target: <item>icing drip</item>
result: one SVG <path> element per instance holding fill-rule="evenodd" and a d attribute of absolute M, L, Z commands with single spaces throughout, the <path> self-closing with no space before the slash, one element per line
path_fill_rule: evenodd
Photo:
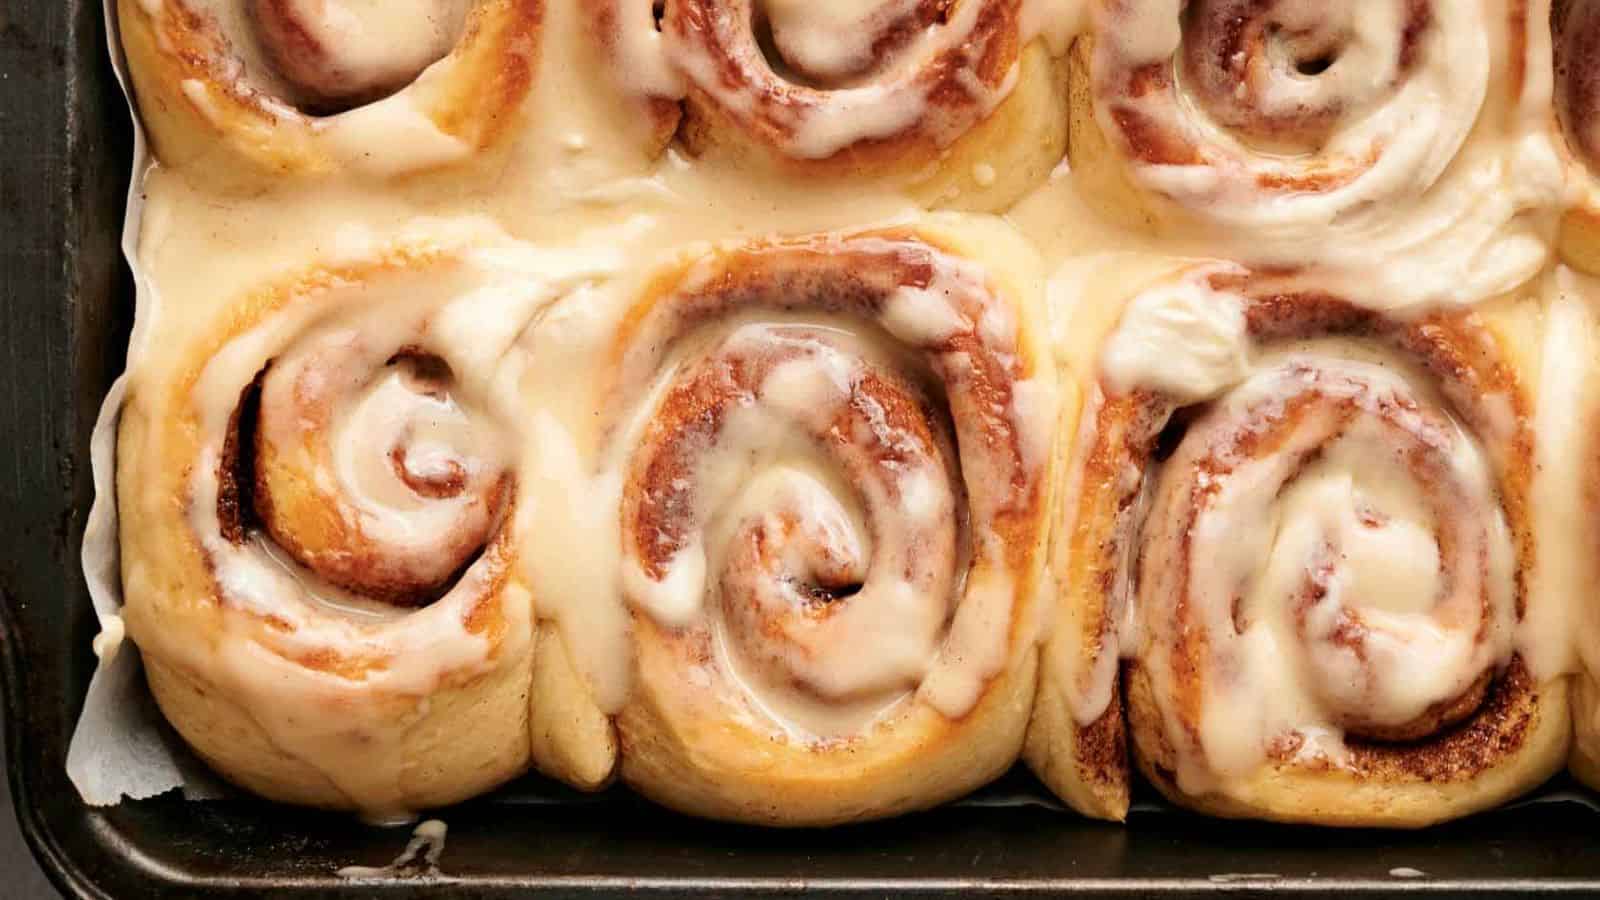
<path fill-rule="evenodd" d="M 1418 403 L 1413 391 L 1387 369 L 1364 363 L 1290 356 L 1245 381 L 1194 425 L 1160 473 L 1144 534 L 1138 601 L 1148 642 L 1140 661 L 1151 670 L 1172 734 L 1198 734 L 1194 755 L 1180 757 L 1179 783 L 1188 791 L 1202 792 L 1218 778 L 1247 776 L 1282 747 L 1273 741 L 1301 741 L 1292 753 L 1338 758 L 1337 733 L 1387 740 L 1415 739 L 1435 732 L 1477 709 L 1487 678 L 1510 657 L 1514 611 L 1511 541 L 1482 454 L 1450 419 Z"/>
<path fill-rule="evenodd" d="M 1376 199 L 1402 195 L 1434 183 L 1461 148 L 1486 100 L 1489 72 L 1487 27 L 1465 4 L 1440 4 L 1439 10 L 1410 0 L 1386 0 L 1355 9 L 1289 0 L 1263 5 L 1218 1 L 1194 5 L 1182 17 L 1171 3 L 1108 3 L 1097 21 L 1096 91 L 1105 128 L 1121 136 L 1140 165 L 1138 173 L 1160 191 L 1225 223 L 1255 226 L 1329 222 Z"/>
<path fill-rule="evenodd" d="M 633 463 L 624 502 L 623 536 L 628 600 L 664 624 L 683 628 L 709 614 L 717 623 L 729 667 L 775 718 L 819 738 L 851 733 L 920 684 L 932 663 L 950 615 L 959 564 L 954 448 L 943 423 L 924 421 L 921 392 L 846 355 L 821 331 L 751 325 L 737 330 L 679 377 L 660 405 Z M 710 407 L 695 400 L 715 396 Z"/>

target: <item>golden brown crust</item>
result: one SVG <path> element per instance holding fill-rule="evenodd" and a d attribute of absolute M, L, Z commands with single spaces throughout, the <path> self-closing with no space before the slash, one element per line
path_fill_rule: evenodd
<path fill-rule="evenodd" d="M 296 109 L 291 98 L 276 98 L 238 77 L 231 46 L 215 21 L 179 0 L 152 5 L 132 0 L 118 0 L 118 19 L 141 118 L 152 139 L 156 156 L 166 165 L 180 168 L 207 183 L 227 189 L 257 189 L 280 177 L 304 178 L 352 172 L 350 161 L 337 153 L 321 135 L 332 121 Z M 542 22 L 543 0 L 481 0 L 470 12 L 461 37 L 445 60 L 402 91 L 443 135 L 463 143 L 474 158 L 498 143 L 515 121 L 533 80 Z M 408 173 L 418 170 L 412 166 L 397 166 Z"/>
<path fill-rule="evenodd" d="M 1095 445 L 1087 456 L 1080 456 L 1079 413 L 1095 418 L 1099 411 L 1066 407 L 1056 430 L 1056 456 L 1061 473 L 1051 505 L 1050 568 L 1058 592 L 1057 609 L 1041 649 L 1040 682 L 1023 756 L 1032 771 L 1061 799 L 1083 815 L 1117 821 L 1126 819 L 1131 795 L 1131 769 L 1128 758 L 1126 723 L 1120 690 L 1113 684 L 1106 708 L 1089 724 L 1081 723 L 1073 698 L 1083 694 L 1082 680 L 1099 665 L 1116 665 L 1103 657 L 1119 653 L 1114 636 L 1116 612 L 1110 606 L 1116 565 L 1112 542 L 1095 540 L 1087 528 L 1074 527 L 1068 504 L 1112 488 L 1119 474 L 1105 467 L 1112 461 L 1111 441 Z"/>
<path fill-rule="evenodd" d="M 1568 768 L 1577 779 L 1592 789 L 1600 790 L 1600 722 L 1596 721 L 1600 708 L 1600 686 L 1591 672 L 1581 672 L 1572 678 L 1571 703 L 1575 734 L 1575 738 L 1568 760 Z"/>
<path fill-rule="evenodd" d="M 1567 688 L 1562 679 L 1536 685 L 1519 659 L 1491 685 L 1485 704 L 1467 722 L 1424 744 L 1350 743 L 1349 767 L 1309 767 L 1278 761 L 1226 795 L 1187 795 L 1176 784 L 1176 754 L 1165 736 L 1147 675 L 1134 663 L 1126 668 L 1125 679 L 1139 771 L 1172 802 L 1209 815 L 1346 827 L 1421 828 L 1493 808 L 1535 788 L 1559 771 L 1569 740 Z"/>

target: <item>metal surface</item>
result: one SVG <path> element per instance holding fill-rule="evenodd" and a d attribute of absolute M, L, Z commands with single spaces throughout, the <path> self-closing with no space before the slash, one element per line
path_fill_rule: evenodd
<path fill-rule="evenodd" d="M 4 665 L 10 781 L 23 831 L 56 885 L 75 896 L 128 898 L 161 893 L 272 896 L 502 897 L 542 890 L 565 895 L 639 891 L 666 896 L 790 895 L 813 889 L 843 894 L 949 896 L 974 889 L 988 893 L 1207 894 L 1219 891 L 1600 891 L 1600 853 L 1592 853 L 1599 815 L 1577 803 L 1544 802 L 1421 833 L 1337 832 L 1208 821 L 1142 805 L 1127 828 L 1090 823 L 1042 806 L 973 803 L 889 823 L 820 832 L 776 832 L 692 822 L 646 806 L 622 792 L 578 799 L 530 779 L 511 792 L 450 810 L 442 879 L 349 883 L 334 873 L 346 864 L 383 865 L 405 844 L 406 832 L 363 827 L 350 819 L 277 807 L 245 799 L 197 804 L 169 797 L 97 811 L 82 806 L 64 776 L 64 751 L 90 673 L 93 620 L 75 556 L 90 495 L 86 444 L 99 399 L 121 363 L 132 303 L 117 246 L 129 148 L 128 126 L 107 64 L 99 4 L 90 0 L 8 0 L 0 9 L 0 313 L 0 510 L 9 540 L 0 557 L 0 661 Z M 1001 791 L 1037 791 L 1019 775 Z"/>

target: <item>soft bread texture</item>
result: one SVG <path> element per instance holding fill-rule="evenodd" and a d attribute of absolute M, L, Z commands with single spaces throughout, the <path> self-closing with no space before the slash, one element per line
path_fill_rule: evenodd
<path fill-rule="evenodd" d="M 1003 211 L 1044 180 L 1062 157 L 1068 139 L 1064 70 L 1042 38 L 1022 43 L 1021 5 L 1013 0 L 962 0 L 941 13 L 951 21 L 931 29 L 954 29 L 968 9 L 975 20 L 967 43 L 935 54 L 907 75 L 904 62 L 872 77 L 894 84 L 882 90 L 892 95 L 917 94 L 900 101 L 922 112 L 891 131 L 878 122 L 899 112 L 883 99 L 866 104 L 854 96 L 876 88 L 814 89 L 783 80 L 739 56 L 737 63 L 717 56 L 721 79 L 737 79 L 738 90 L 766 95 L 752 102 L 754 111 L 734 106 L 693 79 L 689 82 L 679 138 L 692 155 L 721 158 L 737 167 L 777 173 L 785 178 L 838 180 L 897 186 L 928 207 L 985 212 Z M 798 127 L 789 118 L 823 117 L 830 105 L 849 102 L 858 108 L 848 116 L 848 126 L 872 133 L 821 155 L 799 152 L 793 145 Z M 982 98 L 970 95 L 974 81 L 994 90 L 1005 84 L 1007 92 L 993 109 L 984 110 Z M 666 26 L 671 35 L 679 7 L 715 6 L 694 0 L 668 4 Z M 692 52 L 703 52 L 695 43 L 704 27 L 684 28 Z M 946 119 L 967 123 L 952 135 L 933 124 Z M 973 62 L 971 46 L 982 46 L 982 56 Z M 730 48 L 720 46 L 708 52 L 725 54 Z"/>
<path fill-rule="evenodd" d="M 1600 688 L 1589 674 L 1575 677 L 1572 695 L 1572 704 L 1577 734 L 1568 763 L 1571 773 L 1584 784 L 1593 789 L 1600 790 L 1600 752 L 1597 747 L 1600 730 L 1595 721 L 1596 711 L 1600 709 Z"/>
<path fill-rule="evenodd" d="M 1103 713 L 1090 723 L 1079 723 L 1068 683 L 1095 667 L 1099 653 L 1116 653 L 1118 648 L 1101 646 L 1101 631 L 1111 613 L 1103 587 L 1106 582 L 1083 571 L 1085 556 L 1074 551 L 1067 505 L 1072 498 L 1068 473 L 1079 450 L 1079 407 L 1065 404 L 1056 434 L 1058 476 L 1051 506 L 1050 569 L 1057 607 L 1041 646 L 1039 685 L 1023 755 L 1031 770 L 1059 797 L 1080 814 L 1121 822 L 1127 815 L 1132 790 L 1123 703 L 1116 687 Z"/>
<path fill-rule="evenodd" d="M 356 173 L 413 174 L 477 159 L 512 132 L 533 79 L 539 47 L 543 0 L 481 0 L 471 8 L 455 48 L 395 95 L 338 115 L 318 117 L 296 109 L 290 99 L 270 96 L 268 89 L 250 83 L 236 54 L 249 35 L 225 35 L 217 18 L 190 0 L 118 0 L 118 18 L 141 121 L 151 137 L 156 157 L 166 165 L 182 167 L 193 176 L 230 191 L 259 190 L 274 181 Z M 432 131 L 397 145 L 358 120 L 378 108 L 393 109 L 393 124 Z"/>
<path fill-rule="evenodd" d="M 1092 71 L 1095 43 L 1093 35 L 1078 36 L 1073 43 L 1066 59 L 1069 132 L 1068 156 L 1076 181 L 1083 187 L 1085 195 L 1094 203 L 1096 212 L 1125 227 L 1154 233 L 1171 229 L 1183 221 L 1181 211 L 1142 190 L 1135 182 L 1128 164 L 1110 141 L 1099 123 L 1095 104 Z"/>
<path fill-rule="evenodd" d="M 1596 538 L 1587 525 L 1600 495 L 1600 430 L 1600 388 L 1595 384 L 1594 368 L 1600 352 L 1600 280 L 1562 266 L 1555 271 L 1545 290 L 1552 295 L 1547 355 L 1569 365 L 1547 365 L 1552 417 L 1564 429 L 1561 453 L 1552 455 L 1547 464 L 1556 484 L 1567 485 L 1572 500 L 1561 523 L 1573 548 L 1567 575 L 1572 604 L 1570 623 L 1576 651 L 1571 696 L 1574 737 L 1569 764 L 1572 774 L 1589 787 L 1600 785 L 1600 687 L 1595 680 L 1600 672 L 1600 608 L 1590 587 L 1600 578 L 1600 558 L 1595 554 Z"/>
<path fill-rule="evenodd" d="M 1005 565 L 1003 603 L 981 629 L 1004 628 L 1002 658 L 984 665 L 976 696 L 953 715 L 927 687 L 943 666 L 981 665 L 980 660 L 942 657 L 919 688 L 841 735 L 821 740 L 797 734 L 747 703 L 745 688 L 731 681 L 727 660 L 693 636 L 704 626 L 670 627 L 636 606 L 633 616 L 636 680 L 632 694 L 617 719 L 624 781 L 654 800 L 693 814 L 768 825 L 817 826 L 876 818 L 934 806 L 968 792 L 1004 772 L 1018 756 L 1036 684 L 1033 605 L 1043 561 L 1043 503 L 1052 468 L 1047 458 L 1036 472 L 1017 474 L 1035 485 L 998 520 L 975 519 L 971 527 L 1000 534 L 1008 562 L 976 562 L 969 579 L 976 584 L 992 566 Z M 862 327 L 852 321 L 883 302 L 884 279 L 873 268 L 904 264 L 915 272 L 948 256 L 982 261 L 980 299 L 1015 316 L 1015 343 L 1005 343 L 1025 377 L 1052 380 L 1047 357 L 1040 357 L 1035 282 L 1011 241 L 987 225 L 966 231 L 943 224 L 937 228 L 865 233 L 733 248 L 699 261 L 685 273 L 664 276 L 638 308 L 646 319 L 684 308 L 693 322 L 767 308 L 788 309 L 802 316 L 838 309 L 845 318 L 819 318 L 833 327 Z M 975 481 L 982 469 L 964 474 L 967 490 L 990 496 L 993 489 Z M 982 601 L 959 594 L 951 600 L 958 630 L 963 606 Z M 1000 264 L 1013 258 L 1023 266 L 1018 274 Z M 870 571 L 863 575 L 869 585 L 886 577 Z M 847 653 L 872 653 L 871 643 Z"/>
<path fill-rule="evenodd" d="M 645 690 L 618 720 L 623 746 L 623 778 L 651 799 L 688 814 L 769 826 L 808 827 L 859 822 L 928 808 L 959 798 L 1004 773 L 1017 758 L 1032 700 L 1036 661 L 1030 652 L 1022 662 L 991 682 L 979 707 L 961 721 L 950 721 L 924 706 L 850 745 L 826 753 L 772 738 L 770 734 L 715 715 L 688 715 L 670 700 L 662 701 L 665 690 Z M 645 678 L 662 668 L 647 632 L 642 635 L 641 670 Z"/>
<path fill-rule="evenodd" d="M 408 723 L 400 745 L 385 750 L 404 759 L 398 806 L 377 814 L 443 807 L 481 795 L 527 770 L 528 762 L 529 655 L 473 681 L 431 694 L 425 715 L 419 715 L 416 703 L 400 698 L 375 703 L 365 714 Z M 230 699 L 228 691 L 209 681 L 205 675 L 167 664 L 158 656 L 146 656 L 146 678 L 164 716 L 211 768 L 235 785 L 277 802 L 336 810 L 366 812 L 318 767 L 280 749 L 256 722 L 254 709 Z"/>
<path fill-rule="evenodd" d="M 150 686 L 169 722 L 222 776 L 271 799 L 387 818 L 468 799 L 526 770 L 530 755 L 530 690 L 534 653 L 529 593 L 507 563 L 515 542 L 505 527 L 454 589 L 428 609 L 378 621 L 349 620 L 273 591 L 240 593 L 231 554 L 252 554 L 242 535 L 227 536 L 239 504 L 225 485 L 214 508 L 206 508 L 204 483 L 233 476 L 206 473 L 204 461 L 225 441 L 217 422 L 238 428 L 237 400 L 255 375 L 224 360 L 227 353 L 288 316 L 337 312 L 373 283 L 380 292 L 447 274 L 458 265 L 451 249 L 427 246 L 394 250 L 364 262 L 316 269 L 263 288 L 239 303 L 196 343 L 174 354 L 170 379 L 135 379 L 121 418 L 118 447 L 123 581 L 127 632 L 142 650 Z M 222 391 L 223 408 L 208 408 L 204 386 L 231 375 L 242 382 Z M 414 642 L 419 638 L 439 657 L 432 661 Z"/>
<path fill-rule="evenodd" d="M 1089 817 L 1121 822 L 1126 819 L 1131 799 L 1131 771 L 1128 754 L 1127 727 L 1120 690 L 1113 690 L 1111 704 L 1100 717 L 1085 727 L 1078 724 L 1063 690 L 1059 673 L 1051 672 L 1046 654 L 1023 755 L 1030 768 L 1046 786 L 1073 809 Z"/>
<path fill-rule="evenodd" d="M 590 698 L 589 688 L 573 665 L 567 648 L 557 627 L 545 621 L 539 625 L 539 644 L 542 649 L 534 664 L 532 694 L 539 699 L 540 711 L 534 722 L 532 757 L 540 771 L 582 790 L 599 790 L 612 782 L 616 773 L 619 751 L 616 731 L 612 718 L 596 707 Z"/>

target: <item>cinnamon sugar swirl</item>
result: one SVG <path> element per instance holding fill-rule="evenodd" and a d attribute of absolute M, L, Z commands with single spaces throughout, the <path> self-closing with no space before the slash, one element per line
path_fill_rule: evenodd
<path fill-rule="evenodd" d="M 637 95 L 658 104 L 665 99 L 683 100 L 683 118 L 678 137 L 691 154 L 789 178 L 841 180 L 895 186 L 930 206 L 986 211 L 1003 210 L 1043 179 L 1062 156 L 1066 145 L 1066 111 L 1057 56 L 1019 0 L 884 0 L 867 4 L 786 0 L 672 0 L 660 5 L 657 24 L 646 0 L 605 0 L 598 4 L 624 80 L 637 85 Z"/>
<path fill-rule="evenodd" d="M 1525 3 L 1491 0 L 1459 3 L 1391 0 L 1357 6 L 1289 0 L 1265 3 L 1095 0 L 1088 32 L 1076 42 L 1071 56 L 1072 164 L 1079 183 L 1101 213 L 1132 228 L 1194 239 L 1208 251 L 1262 265 L 1322 264 L 1363 270 L 1378 258 L 1386 302 L 1473 302 L 1508 291 L 1538 273 L 1554 239 L 1553 209 L 1563 192 L 1560 157 L 1545 125 L 1546 72 L 1530 72 L 1538 47 Z"/>
<path fill-rule="evenodd" d="M 1035 599 L 1041 575 L 1054 377 L 1041 337 L 1027 255 L 991 226 L 888 229 L 728 245 L 695 254 L 610 299 L 574 298 L 535 328 L 531 358 L 550 360 L 554 345 L 592 332 L 599 352 L 573 355 L 572 389 L 545 387 L 572 405 L 549 405 L 534 417 L 537 474 L 551 518 L 533 574 L 596 710 L 613 717 L 622 778 L 653 799 L 696 814 L 765 824 L 814 825 L 879 817 L 933 805 L 971 790 L 1005 770 L 1016 759 L 1034 689 Z M 624 617 L 608 624 L 607 601 Z"/>
<path fill-rule="evenodd" d="M 1568 732 L 1562 662 L 1546 607 L 1564 602 L 1535 575 L 1537 548 L 1531 504 L 1537 440 L 1513 313 L 1437 313 L 1412 320 L 1394 319 L 1298 282 L 1218 263 L 1168 275 L 1132 299 L 1086 375 L 1090 383 L 1062 514 L 1066 550 L 1055 555 L 1069 641 L 1079 660 L 1062 688 L 1073 714 L 1059 743 L 1121 718 L 1116 699 L 1124 695 L 1134 758 L 1149 780 L 1174 801 L 1213 814 L 1344 825 L 1417 826 L 1487 808 L 1538 784 L 1558 768 Z M 1119 690 L 1118 655 L 1127 659 Z"/>
<path fill-rule="evenodd" d="M 543 0 L 414 0 L 405 4 L 362 0 L 121 0 L 118 5 L 121 32 L 141 117 L 161 161 L 214 184 L 257 190 L 274 179 L 359 174 L 389 177 L 467 163 L 503 139 L 515 125 L 537 63 Z"/>

